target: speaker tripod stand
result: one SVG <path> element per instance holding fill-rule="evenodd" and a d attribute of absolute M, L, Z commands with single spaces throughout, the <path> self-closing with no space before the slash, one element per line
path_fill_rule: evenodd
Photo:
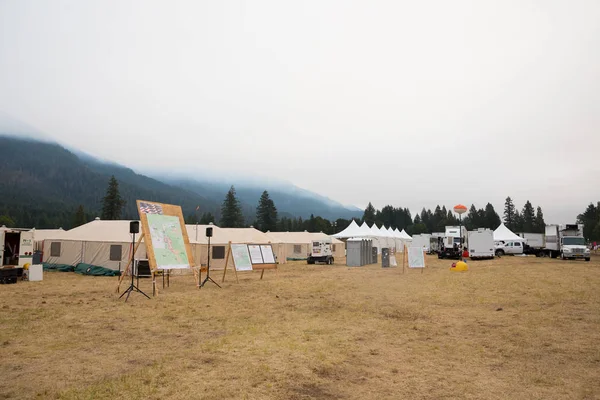
<path fill-rule="evenodd" d="M 212 227 L 208 227 L 206 231 L 208 240 L 208 250 L 207 271 L 207 275 L 203 282 L 199 285 L 199 288 L 201 288 L 209 281 L 216 285 L 216 286 L 220 288 L 222 287 L 211 278 L 210 277 L 210 239 L 212 235 Z"/>
<path fill-rule="evenodd" d="M 135 265 L 135 252 L 133 251 L 135 243 L 135 235 L 137 230 L 139 233 L 139 223 L 136 228 L 133 223 L 137 221 L 133 221 L 130 225 L 130 231 L 133 235 L 132 247 L 131 274 L 131 283 L 129 287 L 119 296 L 119 299 L 123 297 L 127 293 L 125 300 L 126 303 L 131 293 L 135 291 L 136 292 L 143 294 L 146 298 L 150 299 L 151 298 L 147 295 L 136 286 L 134 282 L 134 275 L 135 277 L 134 271 L 136 270 Z"/>

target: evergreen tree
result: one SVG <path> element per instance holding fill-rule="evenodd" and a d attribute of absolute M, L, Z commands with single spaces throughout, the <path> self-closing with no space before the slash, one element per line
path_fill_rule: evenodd
<path fill-rule="evenodd" d="M 600 202 L 599 201 L 597 206 L 592 203 L 589 204 L 585 211 L 577 216 L 577 223 L 584 225 L 583 232 L 584 237 L 588 240 L 596 239 L 594 232 L 595 232 L 597 226 L 600 221 Z"/>
<path fill-rule="evenodd" d="M 484 213 L 484 227 L 487 228 L 494 230 L 501 224 L 501 221 L 499 216 L 495 211 L 493 206 L 491 203 L 487 203 Z"/>
<path fill-rule="evenodd" d="M 522 232 L 528 232 L 526 233 L 534 232 L 535 218 L 535 212 L 533 207 L 531 203 L 527 200 L 524 206 L 521 214 L 522 222 Z"/>
<path fill-rule="evenodd" d="M 540 206 L 537 207 L 536 215 L 534 221 L 534 228 L 533 232 L 536 233 L 545 233 L 545 223 L 543 214 L 542 210 Z"/>
<path fill-rule="evenodd" d="M 516 210 L 514 216 L 514 217 L 513 227 L 508 229 L 510 229 L 514 232 L 523 232 L 523 222 L 524 224 L 523 216 L 518 212 L 520 211 Z"/>
<path fill-rule="evenodd" d="M 375 224 L 376 216 L 376 211 L 373 205 L 369 201 L 368 205 L 364 211 L 362 221 L 365 222 L 371 227 L 374 222 Z"/>
<path fill-rule="evenodd" d="M 203 213 L 199 221 L 198 220 L 199 224 L 206 225 L 212 223 L 214 224 L 216 220 L 214 215 L 213 214 L 209 212 L 204 212 L 206 213 Z"/>
<path fill-rule="evenodd" d="M 77 227 L 83 225 L 87 223 L 87 220 L 85 214 L 83 205 L 79 205 L 79 206 L 75 214 L 73 222 L 73 227 Z"/>
<path fill-rule="evenodd" d="M 271 231 L 275 231 L 277 227 L 277 210 L 273 201 L 269 196 L 268 192 L 265 190 L 261 195 L 257 209 L 256 215 L 257 225 L 257 229 L 263 232 Z"/>
<path fill-rule="evenodd" d="M 515 225 L 515 218 L 516 210 L 512 200 L 510 197 L 507 197 L 505 202 L 504 215 L 504 224 L 510 229 L 514 231 Z"/>
<path fill-rule="evenodd" d="M 239 200 L 237 199 L 235 189 L 232 185 L 223 202 L 221 209 L 221 214 L 220 227 L 227 228 L 240 228 L 245 226 L 244 217 L 241 208 Z"/>
<path fill-rule="evenodd" d="M 118 182 L 113 174 L 110 179 L 106 193 L 105 197 L 103 199 L 103 204 L 101 218 L 103 220 L 118 220 L 121 218 L 122 210 L 126 203 L 119 193 Z"/>

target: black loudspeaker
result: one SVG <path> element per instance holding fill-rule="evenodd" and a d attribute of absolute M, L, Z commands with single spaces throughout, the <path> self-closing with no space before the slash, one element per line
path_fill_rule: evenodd
<path fill-rule="evenodd" d="M 139 233 L 139 221 L 131 221 L 130 224 L 130 233 L 135 234 Z"/>
<path fill-rule="evenodd" d="M 206 230 L 206 237 L 212 237 L 213 235 L 213 228 L 211 227 L 207 227 Z"/>

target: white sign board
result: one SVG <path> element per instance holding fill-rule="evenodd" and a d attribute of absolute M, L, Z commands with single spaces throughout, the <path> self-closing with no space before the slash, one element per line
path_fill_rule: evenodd
<path fill-rule="evenodd" d="M 264 264 L 264 262 L 262 254 L 260 245 L 248 245 L 248 248 L 252 264 Z"/>
<path fill-rule="evenodd" d="M 408 268 L 425 268 L 425 261 L 424 252 L 422 247 L 408 247 L 408 253 L 407 251 L 408 261 Z"/>
<path fill-rule="evenodd" d="M 252 271 L 252 264 L 249 253 L 248 249 L 248 245 L 244 244 L 231 244 L 231 248 L 234 264 L 237 271 Z"/>
<path fill-rule="evenodd" d="M 265 264 L 275 264 L 275 259 L 273 251 L 271 245 L 260 245 L 263 258 Z"/>

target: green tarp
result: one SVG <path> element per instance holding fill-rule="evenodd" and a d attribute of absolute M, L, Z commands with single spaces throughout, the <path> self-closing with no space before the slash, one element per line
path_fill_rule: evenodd
<path fill-rule="evenodd" d="M 76 272 L 76 273 L 84 275 L 101 276 L 119 276 L 119 271 L 116 271 L 102 267 L 83 263 L 79 263 L 74 267 L 70 265 L 60 264 L 52 264 L 44 263 L 42 268 L 46 271 Z"/>
<path fill-rule="evenodd" d="M 80 263 L 75 267 L 74 272 L 84 275 L 103 276 L 119 276 L 119 271 L 117 271 L 98 266 L 82 263 Z"/>
<path fill-rule="evenodd" d="M 46 271 L 53 271 L 68 272 L 72 272 L 74 271 L 74 267 L 70 265 L 62 264 L 53 264 L 43 263 L 43 270 Z"/>

